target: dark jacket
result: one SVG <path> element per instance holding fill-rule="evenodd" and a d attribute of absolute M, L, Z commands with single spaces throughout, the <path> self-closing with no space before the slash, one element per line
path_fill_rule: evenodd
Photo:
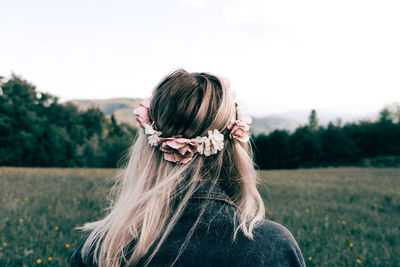
<path fill-rule="evenodd" d="M 254 240 L 250 240 L 239 230 L 236 241 L 232 241 L 233 233 L 234 211 L 238 209 L 225 192 L 216 185 L 208 197 L 207 194 L 211 184 L 206 182 L 197 190 L 191 198 L 182 216 L 148 266 L 169 266 L 173 263 L 186 236 L 196 220 L 203 204 L 207 204 L 207 207 L 186 247 L 174 266 L 300 266 L 305 266 L 304 260 L 299 247 L 292 235 L 286 228 L 279 224 L 268 220 L 265 220 L 253 230 Z M 86 265 L 82 263 L 80 251 L 82 244 L 72 256 L 71 266 L 97 266 L 90 264 Z M 144 260 L 137 265 L 143 265 Z"/>

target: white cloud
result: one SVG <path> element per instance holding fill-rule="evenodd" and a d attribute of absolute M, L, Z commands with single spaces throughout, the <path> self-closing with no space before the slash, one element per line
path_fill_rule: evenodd
<path fill-rule="evenodd" d="M 249 0 L 247 1 L 237 1 L 232 4 L 226 5 L 223 9 L 223 13 L 226 18 L 229 22 L 240 24 L 255 23 L 265 23 L 265 15 L 266 1 L 259 1 Z"/>
<path fill-rule="evenodd" d="M 392 100 L 400 99 L 399 81 L 396 77 L 400 70 L 399 62 L 400 58 L 400 34 L 400 16 L 396 15 L 400 12 L 400 3 L 393 1 L 336 1 L 332 2 L 320 1 L 252 1 L 236 2 L 224 8 L 227 21 L 236 25 L 266 25 L 259 32 L 250 34 L 238 41 L 249 48 L 241 50 L 252 60 L 241 59 L 242 63 L 247 62 L 253 75 L 251 79 L 239 81 L 240 86 L 248 86 L 246 97 L 249 102 L 253 103 L 253 112 L 267 106 L 274 110 L 317 106 L 321 107 L 370 110 L 382 107 L 383 103 Z"/>
<path fill-rule="evenodd" d="M 193 6 L 195 7 L 200 6 L 205 4 L 205 1 L 203 0 L 179 0 L 179 2 L 185 5 L 189 6 Z"/>

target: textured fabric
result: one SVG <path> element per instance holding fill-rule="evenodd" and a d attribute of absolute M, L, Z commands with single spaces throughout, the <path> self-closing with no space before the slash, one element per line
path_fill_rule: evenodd
<path fill-rule="evenodd" d="M 216 185 L 208 195 L 211 183 L 205 181 L 193 195 L 180 219 L 148 266 L 170 266 L 175 260 L 179 250 L 187 234 L 195 222 L 203 205 L 207 205 L 205 211 L 181 255 L 176 261 L 174 266 L 287 266 L 305 266 L 303 256 L 297 243 L 290 232 L 280 224 L 267 220 L 265 220 L 253 230 L 254 240 L 250 240 L 239 230 L 236 241 L 232 241 L 235 220 L 234 213 L 237 208 L 224 191 Z M 81 246 L 72 257 L 71 266 L 97 266 L 92 264 L 83 265 L 80 252 Z M 143 265 L 147 256 L 138 265 Z M 135 247 L 133 240 L 130 247 Z"/>

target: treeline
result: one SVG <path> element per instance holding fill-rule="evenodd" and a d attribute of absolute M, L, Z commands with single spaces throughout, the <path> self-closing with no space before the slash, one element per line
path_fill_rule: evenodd
<path fill-rule="evenodd" d="M 136 129 L 126 124 L 117 124 L 114 117 L 108 118 L 101 110 L 94 108 L 82 111 L 72 104 L 62 104 L 58 102 L 58 98 L 49 94 L 38 92 L 34 85 L 13 74 L 7 81 L 0 77 L 0 166 L 70 167 L 116 167 L 118 160 L 127 152 L 136 134 Z M 400 166 L 400 104 L 390 108 L 383 108 L 377 121 L 362 121 L 343 125 L 340 121 L 336 123 L 330 123 L 325 127 L 319 125 L 316 110 L 311 111 L 308 124 L 300 126 L 293 133 L 283 130 L 276 130 L 267 135 L 262 134 L 252 138 L 256 162 L 261 169 L 280 169 L 306 167 L 342 166 L 351 165 L 395 165 Z"/>
<path fill-rule="evenodd" d="M 354 165 L 359 166 L 400 166 L 400 105 L 395 105 L 391 108 L 384 108 L 380 113 L 377 121 L 364 121 L 349 123 L 342 126 L 340 121 L 335 124 L 330 122 L 325 128 L 319 125 L 316 111 L 314 109 L 310 114 L 308 124 L 298 127 L 293 133 L 283 130 L 276 130 L 267 135 L 259 135 L 253 139 L 255 150 L 255 155 L 256 161 L 260 169 L 281 169 L 307 167 L 348 166 Z"/>
<path fill-rule="evenodd" d="M 118 126 L 114 118 L 108 119 L 103 112 L 95 108 L 82 111 L 72 104 L 62 104 L 58 102 L 58 98 L 49 94 L 38 92 L 34 85 L 13 74 L 7 81 L 0 79 L 0 166 L 26 166 L 49 167 L 116 167 L 116 159 L 120 158 L 129 146 L 136 134 L 136 130 L 125 124 Z"/>

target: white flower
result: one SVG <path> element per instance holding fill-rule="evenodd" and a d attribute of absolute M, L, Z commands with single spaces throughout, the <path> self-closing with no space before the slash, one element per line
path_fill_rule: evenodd
<path fill-rule="evenodd" d="M 197 137 L 196 140 L 199 144 L 197 150 L 200 154 L 204 154 L 205 156 L 209 156 L 213 154 L 216 154 L 217 152 L 222 150 L 224 146 L 224 135 L 220 133 L 216 128 L 214 132 L 210 131 L 208 131 L 208 137 Z"/>
<path fill-rule="evenodd" d="M 154 134 L 155 132 L 155 131 L 152 126 L 151 124 L 143 123 L 143 127 L 145 132 L 145 134 L 150 135 Z"/>
<path fill-rule="evenodd" d="M 158 146 L 158 143 L 160 138 L 155 134 L 151 135 L 148 136 L 148 141 L 151 146 Z"/>
<path fill-rule="evenodd" d="M 197 152 L 200 154 L 204 154 L 204 151 L 205 143 L 208 142 L 208 138 L 206 137 L 202 137 L 198 136 L 197 138 L 196 136 L 196 141 L 198 142 L 199 146 L 197 148 Z"/>
<path fill-rule="evenodd" d="M 148 135 L 148 140 L 150 145 L 153 146 L 157 146 L 160 138 L 159 137 L 162 133 L 162 132 L 154 130 L 154 129 L 151 124 L 147 124 L 145 123 L 143 124 L 144 130 L 146 135 Z"/>

